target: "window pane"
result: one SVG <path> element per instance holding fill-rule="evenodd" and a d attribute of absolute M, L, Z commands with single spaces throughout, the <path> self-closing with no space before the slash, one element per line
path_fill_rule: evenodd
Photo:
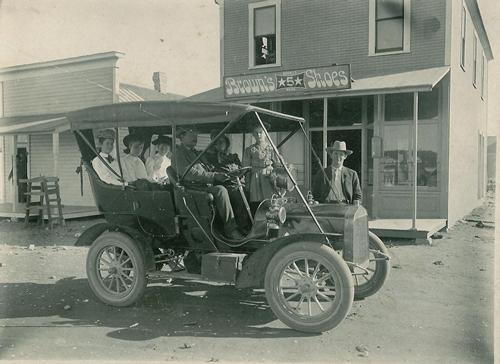
<path fill-rule="evenodd" d="M 374 96 L 367 96 L 367 120 L 368 124 L 373 123 L 374 121 Z"/>
<path fill-rule="evenodd" d="M 257 36 L 268 35 L 275 34 L 275 6 L 270 7 L 258 8 L 254 10 L 254 35 Z"/>
<path fill-rule="evenodd" d="M 388 121 L 409 120 L 413 120 L 413 94 L 409 93 L 402 93 L 400 94 L 389 94 L 385 96 L 385 120 Z"/>
<path fill-rule="evenodd" d="M 302 101 L 301 100 L 299 101 L 285 101 L 281 103 L 281 109 L 283 113 L 295 116 L 302 117 L 303 115 Z"/>
<path fill-rule="evenodd" d="M 313 150 L 315 151 L 321 162 L 321 164 L 317 161 L 312 152 L 311 154 L 311 176 L 315 176 L 319 171 L 322 167 L 323 159 L 323 131 L 312 131 L 310 134 L 310 138 Z"/>
<path fill-rule="evenodd" d="M 338 98 L 328 99 L 328 113 L 327 117 L 329 126 L 347 126 L 355 124 L 360 124 L 362 119 L 362 97 L 342 97 Z"/>
<path fill-rule="evenodd" d="M 261 36 L 255 37 L 254 41 L 255 45 L 255 65 L 268 64 L 272 64 L 276 63 L 276 35 L 271 35 L 269 36 Z"/>
<path fill-rule="evenodd" d="M 384 157 L 382 160 L 382 185 L 385 186 L 408 185 L 410 180 L 410 173 L 411 163 L 409 152 L 409 125 L 392 125 L 389 127 L 384 128 L 384 136 L 383 140 L 384 148 Z"/>
<path fill-rule="evenodd" d="M 428 92 L 422 92 L 418 94 L 419 99 L 419 103 L 418 110 L 419 120 L 423 120 L 437 118 L 439 115 L 439 87 L 432 89 L 432 91 Z"/>
<path fill-rule="evenodd" d="M 322 127 L 323 125 L 324 102 L 323 99 L 313 100 L 309 101 L 309 127 Z"/>
<path fill-rule="evenodd" d="M 376 51 L 386 51 L 403 50 L 403 18 L 397 18 L 395 19 L 381 20 L 377 21 L 376 26 Z"/>
<path fill-rule="evenodd" d="M 404 0 L 377 0 L 376 17 L 377 21 L 379 19 L 399 17 L 403 17 L 403 6 Z"/>
<path fill-rule="evenodd" d="M 439 130 L 439 124 L 420 124 L 418 128 L 418 141 L 417 164 L 417 186 L 437 187 L 438 183 L 438 158 L 440 141 Z"/>

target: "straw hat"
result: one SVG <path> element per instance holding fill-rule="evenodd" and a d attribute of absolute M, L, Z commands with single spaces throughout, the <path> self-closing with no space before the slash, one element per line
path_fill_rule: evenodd
<path fill-rule="evenodd" d="M 354 151 L 347 149 L 345 141 L 337 141 L 337 140 L 333 142 L 330 147 L 325 148 L 328 152 L 339 151 L 343 152 L 348 156 L 354 153 L 352 152 Z"/>
<path fill-rule="evenodd" d="M 130 145 L 130 143 L 138 141 L 144 143 L 144 139 L 142 135 L 131 133 L 133 134 L 129 134 L 123 138 L 123 143 L 128 149 Z"/>

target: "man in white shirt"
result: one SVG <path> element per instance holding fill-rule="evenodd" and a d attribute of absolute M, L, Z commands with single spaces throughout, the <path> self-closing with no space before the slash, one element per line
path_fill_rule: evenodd
<path fill-rule="evenodd" d="M 94 170 L 99 177 L 102 181 L 108 184 L 117 185 L 121 186 L 122 183 L 118 176 L 113 173 L 109 168 L 110 166 L 118 175 L 119 173 L 119 167 L 117 162 L 114 157 L 110 154 L 113 150 L 114 143 L 115 139 L 115 135 L 114 131 L 110 129 L 106 129 L 101 131 L 97 136 L 99 144 L 101 145 L 100 150 L 100 156 L 106 161 L 109 166 L 106 166 L 100 158 L 96 156 L 92 161 L 92 166 Z"/>
<path fill-rule="evenodd" d="M 347 149 L 345 141 L 335 141 L 327 150 L 332 160 L 332 164 L 322 171 L 320 170 L 313 179 L 312 191 L 315 198 L 320 202 L 360 205 L 362 197 L 362 193 L 358 176 L 355 171 L 344 166 L 342 162 L 354 151 Z"/>

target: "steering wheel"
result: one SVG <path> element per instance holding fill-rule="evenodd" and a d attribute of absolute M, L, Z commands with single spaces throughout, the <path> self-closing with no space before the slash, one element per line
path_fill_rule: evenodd
<path fill-rule="evenodd" d="M 249 166 L 248 167 L 244 167 L 229 171 L 226 173 L 231 177 L 238 177 L 240 178 L 245 174 L 253 168 Z"/>

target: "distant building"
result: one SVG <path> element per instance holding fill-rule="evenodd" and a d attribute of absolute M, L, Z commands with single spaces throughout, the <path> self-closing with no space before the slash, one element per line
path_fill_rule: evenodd
<path fill-rule="evenodd" d="M 489 41 L 476 0 L 373 0 L 363 1 L 241 0 L 237 1 L 218 1 L 221 17 L 221 87 L 187 98 L 193 100 L 231 101 L 249 103 L 304 117 L 307 121 L 307 130 L 324 167 L 328 164 L 325 147 L 335 139 L 344 140 L 356 152 L 346 160 L 346 165 L 356 170 L 361 178 L 364 195 L 363 202 L 372 216 L 379 218 L 409 218 L 413 216 L 413 182 L 417 181 L 417 218 L 445 219 L 451 225 L 483 201 L 486 184 L 486 160 L 488 63 L 493 57 Z M 299 182 L 307 189 L 320 166 L 303 145 L 304 141 L 298 135 L 291 148 L 282 151 L 298 168 Z M 418 146 L 413 145 L 418 131 Z"/>
<path fill-rule="evenodd" d="M 95 207 L 87 176 L 83 176 L 83 196 L 81 192 L 81 177 L 76 171 L 80 164 L 80 155 L 75 138 L 63 116 L 65 112 L 88 107 L 112 103 L 151 100 L 178 100 L 184 96 L 165 93 L 165 76 L 158 80 L 157 87 L 163 82 L 162 93 L 156 90 L 120 82 L 117 63 L 125 54 L 118 52 L 108 52 L 39 63 L 14 66 L 0 69 L 0 208 L 0 216 L 11 207 L 20 210 L 24 200 L 23 185 L 17 182 L 17 179 L 42 175 L 49 176 L 56 176 L 60 177 L 61 198 L 64 205 L 72 207 Z"/>

